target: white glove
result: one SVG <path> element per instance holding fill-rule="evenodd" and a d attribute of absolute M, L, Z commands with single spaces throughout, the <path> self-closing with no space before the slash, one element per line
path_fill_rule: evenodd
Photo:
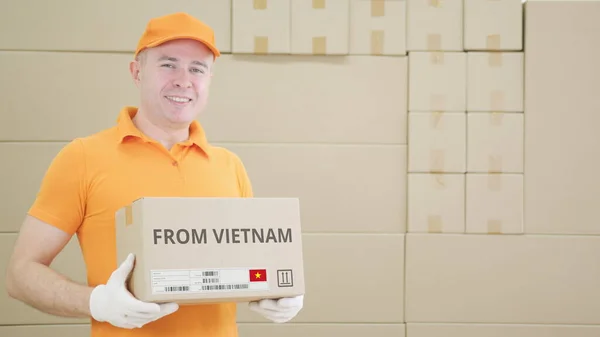
<path fill-rule="evenodd" d="M 265 299 L 258 301 L 249 302 L 249 307 L 251 310 L 260 314 L 266 318 L 276 323 L 283 323 L 289 321 L 297 315 L 303 307 L 303 303 L 304 295 L 294 297 L 277 299 L 278 300 L 270 299 Z"/>
<path fill-rule="evenodd" d="M 92 290 L 90 301 L 90 306 L 91 316 L 96 320 L 100 322 L 107 322 L 117 327 L 129 329 L 140 328 L 150 322 L 157 320 L 178 310 L 179 306 L 175 303 L 158 304 L 154 303 L 148 303 L 137 300 L 126 288 L 126 281 L 133 267 L 134 259 L 134 255 L 130 253 L 126 260 L 113 272 L 106 285 L 99 285 Z"/>

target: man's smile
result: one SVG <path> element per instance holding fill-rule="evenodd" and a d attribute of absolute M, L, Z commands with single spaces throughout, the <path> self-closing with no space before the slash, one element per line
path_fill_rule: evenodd
<path fill-rule="evenodd" d="M 192 101 L 192 99 L 190 98 L 179 96 L 165 96 L 167 99 L 175 103 L 182 104 L 188 103 Z"/>

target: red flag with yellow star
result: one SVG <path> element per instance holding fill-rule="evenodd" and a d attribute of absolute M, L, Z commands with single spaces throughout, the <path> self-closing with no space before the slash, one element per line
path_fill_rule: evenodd
<path fill-rule="evenodd" d="M 266 269 L 251 269 L 250 272 L 250 282 L 254 282 L 267 281 L 267 276 Z"/>

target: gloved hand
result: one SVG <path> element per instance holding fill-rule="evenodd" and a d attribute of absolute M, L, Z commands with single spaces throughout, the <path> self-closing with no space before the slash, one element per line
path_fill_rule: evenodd
<path fill-rule="evenodd" d="M 92 317 L 99 322 L 107 322 L 117 327 L 129 329 L 140 328 L 150 322 L 157 320 L 178 310 L 179 306 L 175 303 L 158 304 L 154 303 L 148 303 L 137 300 L 126 288 L 126 281 L 133 267 L 134 259 L 134 255 L 130 254 L 124 262 L 113 272 L 106 285 L 98 285 L 92 291 L 90 299 L 90 309 Z"/>
<path fill-rule="evenodd" d="M 277 299 L 278 300 L 270 299 L 265 299 L 258 301 L 249 302 L 249 307 L 251 310 L 260 314 L 266 318 L 276 323 L 283 323 L 289 321 L 297 315 L 303 307 L 303 303 L 304 295 L 294 297 Z"/>

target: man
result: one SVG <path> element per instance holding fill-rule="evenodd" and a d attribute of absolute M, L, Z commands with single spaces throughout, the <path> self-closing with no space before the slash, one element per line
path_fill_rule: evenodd
<path fill-rule="evenodd" d="M 124 282 L 132 269 L 135 257 L 131 255 L 117 267 L 114 219 L 115 211 L 142 196 L 185 196 L 252 197 L 252 187 L 241 160 L 232 152 L 209 144 L 200 125 L 195 119 L 206 105 L 214 64 L 221 52 L 215 47 L 213 29 L 183 12 L 151 19 L 139 42 L 130 70 L 133 79 L 140 91 L 140 108 L 125 107 L 121 112 L 116 126 L 68 143 L 53 160 L 45 175 L 38 194 L 21 228 L 7 272 L 7 290 L 12 297 L 46 313 L 68 317 L 91 317 L 93 337 L 142 336 L 237 336 L 236 303 L 179 306 L 173 303 L 159 304 L 140 302 L 127 292 Z M 87 268 L 89 286 L 77 284 L 47 267 L 76 232 Z M 250 308 L 275 322 L 287 322 L 295 316 L 303 306 L 303 296 L 276 301 L 266 300 L 250 303 Z"/>

